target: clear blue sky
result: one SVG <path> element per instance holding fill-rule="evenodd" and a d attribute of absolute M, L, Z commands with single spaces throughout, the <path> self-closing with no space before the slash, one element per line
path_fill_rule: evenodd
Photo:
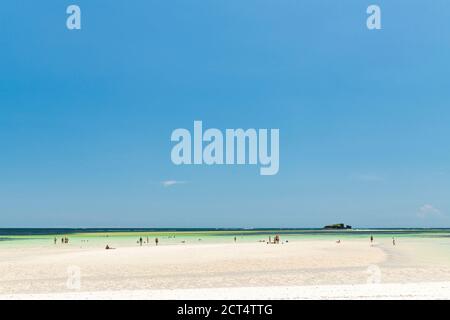
<path fill-rule="evenodd" d="M 329 223 L 342 222 L 361 227 L 450 227 L 450 4 L 448 0 L 421 1 L 219 0 L 171 0 L 95 1 L 5 0 L 0 4 L 0 227 L 318 227 Z M 192 128 L 193 120 L 203 120 L 205 127 L 230 128 L 280 128 L 280 172 L 274 176 L 260 176 L 257 166 L 174 166 L 170 159 L 170 134 L 176 127 Z M 366 27 L 366 7 L 374 2 L 382 8 L 382 31 L 369 31 Z M 69 31 L 66 27 L 66 6 L 78 4 L 82 11 L 82 31 Z M 183 182 L 167 186 L 162 183 L 170 180 Z"/>

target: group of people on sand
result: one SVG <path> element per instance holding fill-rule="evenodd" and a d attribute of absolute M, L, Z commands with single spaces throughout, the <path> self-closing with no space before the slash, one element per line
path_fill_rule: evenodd
<path fill-rule="evenodd" d="M 149 238 L 147 235 L 146 240 L 145 242 L 141 236 L 137 241 L 137 243 L 141 246 L 146 243 L 149 244 L 150 240 L 149 242 Z M 116 249 L 114 248 L 113 248 L 108 245 L 104 248 L 107 250 Z M 155 244 L 157 247 L 159 243 L 159 239 L 157 238 L 155 238 Z"/>
<path fill-rule="evenodd" d="M 279 235 L 275 235 L 274 240 L 273 238 L 273 242 L 272 239 L 269 235 L 269 242 L 268 240 L 267 244 L 279 244 L 280 242 L 280 237 Z"/>
<path fill-rule="evenodd" d="M 373 234 L 372 236 L 371 234 L 370 239 L 371 246 L 373 245 L 374 239 Z M 392 243 L 394 247 L 396 245 L 396 241 L 394 237 L 392 237 Z M 339 240 L 336 241 L 337 244 L 340 244 L 341 242 L 340 238 Z"/>
<path fill-rule="evenodd" d="M 62 237 L 61 239 L 61 243 L 64 244 L 68 244 L 69 242 L 69 238 L 67 237 Z M 54 244 L 56 245 L 58 241 L 58 240 L 55 236 L 54 240 Z"/>
<path fill-rule="evenodd" d="M 268 244 L 279 244 L 280 242 L 280 237 L 279 235 L 275 235 L 272 242 L 272 239 L 269 235 L 269 239 L 267 243 Z M 150 243 L 148 235 L 145 242 L 141 236 L 138 241 L 136 242 L 140 244 L 141 247 L 144 243 L 148 244 Z M 70 239 L 66 236 L 65 236 L 61 238 L 61 243 L 64 244 L 68 244 Z M 371 246 L 373 245 L 374 239 L 373 234 L 372 236 L 371 234 L 370 239 Z M 155 241 L 155 245 L 158 246 L 160 240 L 156 237 L 154 241 Z M 396 241 L 394 237 L 392 237 L 392 245 L 394 246 L 396 245 Z M 107 245 L 105 249 L 107 250 L 112 249 L 116 249 Z M 56 245 L 58 241 L 57 237 L 55 237 L 54 240 L 54 244 Z M 340 239 L 336 241 L 337 244 L 341 244 L 341 240 Z M 238 238 L 234 237 L 234 242 L 236 242 Z M 184 241 L 181 242 L 184 243 Z"/>
<path fill-rule="evenodd" d="M 142 244 L 145 243 L 149 244 L 150 243 L 149 239 L 148 235 L 145 242 L 141 236 L 138 241 L 136 242 L 140 244 L 140 246 L 144 245 Z M 155 245 L 158 246 L 159 242 L 159 240 L 156 236 L 155 241 Z"/>
<path fill-rule="evenodd" d="M 374 238 L 372 234 L 370 237 L 371 246 L 372 245 L 373 245 Z M 394 237 L 392 237 L 392 243 L 394 247 L 396 245 L 396 241 Z"/>

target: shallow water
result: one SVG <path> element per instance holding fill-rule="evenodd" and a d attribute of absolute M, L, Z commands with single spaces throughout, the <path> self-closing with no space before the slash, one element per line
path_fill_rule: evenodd
<path fill-rule="evenodd" d="M 214 243 L 221 243 L 234 242 L 234 237 L 239 242 L 266 242 L 278 234 L 283 242 L 302 240 L 325 240 L 329 241 L 357 239 L 368 239 L 372 234 L 375 240 L 393 238 L 399 239 L 428 239 L 445 246 L 450 246 L 450 229 L 363 229 L 341 230 L 305 229 L 255 229 L 249 230 L 237 229 L 233 230 L 219 229 L 110 229 L 0 229 L 0 247 L 46 246 L 53 245 L 56 237 L 56 245 L 87 247 L 98 246 L 128 246 L 139 245 L 139 238 L 143 238 L 143 245 L 155 245 L 155 238 L 159 238 L 159 245 Z M 61 237 L 69 237 L 69 245 L 61 243 Z"/>

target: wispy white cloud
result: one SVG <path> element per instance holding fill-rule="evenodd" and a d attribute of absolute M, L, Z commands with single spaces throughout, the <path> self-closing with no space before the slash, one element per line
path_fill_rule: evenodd
<path fill-rule="evenodd" d="M 184 184 L 187 182 L 185 181 L 169 180 L 164 180 L 166 181 L 161 181 L 162 186 L 165 187 L 170 187 L 175 185 Z"/>
<path fill-rule="evenodd" d="M 438 209 L 433 206 L 434 205 L 429 204 L 425 204 L 419 208 L 419 210 L 417 214 L 420 218 L 424 218 L 432 216 L 442 216 L 442 212 Z"/>

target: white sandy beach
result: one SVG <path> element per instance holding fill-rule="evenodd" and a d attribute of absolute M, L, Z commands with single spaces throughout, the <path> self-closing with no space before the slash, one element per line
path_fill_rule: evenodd
<path fill-rule="evenodd" d="M 196 244 L 131 246 L 108 250 L 103 248 L 53 245 L 46 247 L 0 248 L 0 299 L 203 299 L 363 299 L 370 298 L 381 299 L 410 298 L 427 299 L 450 299 L 450 265 L 448 260 L 438 252 L 433 252 L 427 241 L 406 240 L 394 247 L 385 239 L 370 246 L 367 240 L 344 240 L 340 244 L 326 240 L 305 240 L 276 245 L 261 243 Z"/>
<path fill-rule="evenodd" d="M 22 294 L 0 295 L 0 300 L 12 299 L 17 300 L 134 300 L 289 300 L 329 300 L 333 299 L 346 300 L 361 300 L 365 299 L 384 300 L 405 300 L 416 299 L 425 300 L 450 299 L 450 282 L 430 282 L 428 283 L 390 284 L 337 285 L 305 286 L 279 286 L 257 287 L 213 288 L 185 289 L 145 290 L 129 290 L 107 291 L 79 292 L 39 294 Z"/>

